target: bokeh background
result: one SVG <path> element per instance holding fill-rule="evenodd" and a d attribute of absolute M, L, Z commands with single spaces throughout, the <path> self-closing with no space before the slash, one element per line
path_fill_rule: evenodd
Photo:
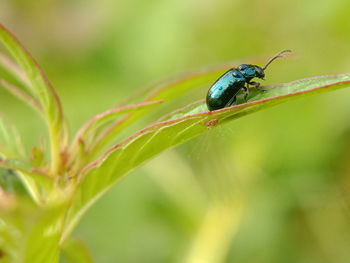
<path fill-rule="evenodd" d="M 74 235 L 86 242 L 96 262 L 151 263 L 177 262 L 192 263 L 248 262 L 252 263 L 291 262 L 350 262 L 350 88 L 335 92 L 297 100 L 240 119 L 163 154 L 131 173 L 111 190 L 86 214 Z M 114 106 L 129 94 L 174 74 L 225 61 L 271 55 L 283 49 L 293 49 L 293 54 L 289 59 L 277 62 L 268 69 L 266 84 L 285 82 L 300 78 L 326 74 L 350 72 L 350 0 L 298 0 L 294 1 L 266 0 L 239 1 L 235 0 L 43 0 L 0 0 L 0 21 L 17 35 L 43 66 L 62 100 L 72 131 L 94 114 Z M 44 132 L 42 123 L 1 89 L 0 94 L 1 108 L 16 121 L 28 147 L 41 142 Z M 193 100 L 204 97 L 208 86 L 193 93 Z"/>

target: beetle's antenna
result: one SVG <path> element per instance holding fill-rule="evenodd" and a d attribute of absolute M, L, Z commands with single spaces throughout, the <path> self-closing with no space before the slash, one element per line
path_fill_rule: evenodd
<path fill-rule="evenodd" d="M 291 50 L 287 49 L 288 50 L 284 50 L 280 52 L 271 58 L 262 69 L 265 70 L 274 60 L 278 58 L 282 58 L 283 57 L 282 54 L 287 52 L 291 52 Z"/>

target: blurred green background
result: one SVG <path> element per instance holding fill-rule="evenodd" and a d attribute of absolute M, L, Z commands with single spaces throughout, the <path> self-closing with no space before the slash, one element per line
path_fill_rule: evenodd
<path fill-rule="evenodd" d="M 194 263 L 249 262 L 253 263 L 282 262 L 350 262 L 350 88 L 335 92 L 298 100 L 251 115 L 214 130 L 201 137 L 165 153 L 131 173 L 110 191 L 87 213 L 74 235 L 86 242 L 96 262 L 136 262 L 175 262 Z M 133 91 L 150 85 L 169 76 L 195 68 L 235 59 L 272 55 L 283 49 L 293 49 L 293 54 L 288 60 L 278 61 L 267 70 L 266 84 L 285 82 L 304 77 L 350 72 L 350 0 L 245 1 L 223 0 L 129 0 L 0 0 L 0 21 L 16 34 L 42 65 L 60 96 L 72 131 L 94 114 L 114 106 Z M 32 114 L 1 89 L 1 109 L 13 118 L 25 137 L 27 146 L 41 143 L 45 131 L 40 121 L 32 118 Z M 205 97 L 207 86 L 193 94 L 193 101 Z"/>

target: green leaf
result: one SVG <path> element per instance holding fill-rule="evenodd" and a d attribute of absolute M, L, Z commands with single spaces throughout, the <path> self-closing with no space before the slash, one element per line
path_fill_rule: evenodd
<path fill-rule="evenodd" d="M 77 191 L 71 208 L 68 215 L 68 220 L 69 224 L 65 229 L 63 240 L 68 236 L 82 215 L 108 188 L 125 174 L 145 161 L 153 157 L 163 151 L 188 140 L 227 122 L 244 116 L 251 113 L 300 97 L 334 90 L 350 86 L 350 73 L 344 74 L 304 79 L 288 83 L 266 87 L 267 91 L 262 93 L 252 93 L 252 97 L 249 102 L 211 112 L 207 112 L 204 103 L 194 109 L 190 108 L 191 114 L 186 114 L 182 111 L 183 116 L 155 123 L 143 129 L 110 148 L 106 153 L 97 160 L 86 166 L 78 176 L 78 182 Z M 194 111 L 198 113 L 191 113 Z"/>
<path fill-rule="evenodd" d="M 0 23 L 0 40 L 5 46 L 16 61 L 25 73 L 30 82 L 30 91 L 33 95 L 40 103 L 44 111 L 49 131 L 51 145 L 52 173 L 57 173 L 59 169 L 61 158 L 60 153 L 67 139 L 66 130 L 61 105 L 58 97 L 44 73 L 38 64 L 30 54 L 10 32 Z"/>

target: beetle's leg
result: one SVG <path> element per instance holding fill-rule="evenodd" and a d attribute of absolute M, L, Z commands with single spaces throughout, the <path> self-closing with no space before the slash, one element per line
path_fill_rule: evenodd
<path fill-rule="evenodd" d="M 245 84 L 248 86 L 243 86 L 244 91 L 245 95 L 244 93 L 244 99 L 246 103 L 247 101 L 247 100 L 249 93 L 249 83 Z"/>
<path fill-rule="evenodd" d="M 253 88 L 259 88 L 260 87 L 260 83 L 258 82 L 253 81 L 248 83 L 251 85 L 252 85 Z"/>
<path fill-rule="evenodd" d="M 260 83 L 258 82 L 251 82 L 248 84 L 253 85 L 253 89 L 254 88 L 258 91 L 263 92 L 267 91 L 266 90 L 260 87 Z"/>

